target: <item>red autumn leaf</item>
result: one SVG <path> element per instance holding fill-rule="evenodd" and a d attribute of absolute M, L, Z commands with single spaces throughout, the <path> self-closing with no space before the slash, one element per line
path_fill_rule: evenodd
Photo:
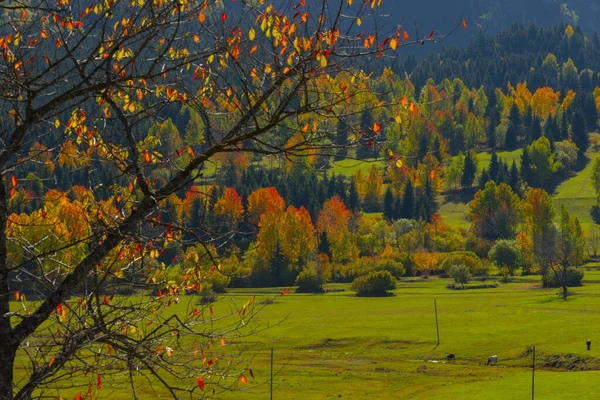
<path fill-rule="evenodd" d="M 221 17 L 221 19 L 223 22 L 227 20 L 227 13 L 225 12 L 224 11 Z"/>
<path fill-rule="evenodd" d="M 253 370 L 251 369 L 248 370 L 248 371 L 252 378 L 254 378 Z"/>
<path fill-rule="evenodd" d="M 286 289 L 281 292 L 281 296 L 285 295 L 289 293 L 289 289 Z"/>
<path fill-rule="evenodd" d="M 78 393 L 78 394 L 75 400 L 83 400 L 83 397 L 81 393 Z"/>
<path fill-rule="evenodd" d="M 431 31 L 427 38 L 429 40 L 432 38 L 435 32 L 436 31 Z"/>
<path fill-rule="evenodd" d="M 407 31 L 404 31 L 403 36 L 403 40 L 406 41 L 409 39 L 409 35 Z"/>
<path fill-rule="evenodd" d="M 110 356 L 113 352 L 112 346 L 110 344 L 106 344 L 107 351 Z"/>
<path fill-rule="evenodd" d="M 200 389 L 200 390 L 204 391 L 204 386 L 205 388 L 203 378 L 200 376 L 198 376 L 197 382 Z"/>
<path fill-rule="evenodd" d="M 103 301 L 105 305 L 109 305 L 109 301 L 106 295 L 105 297 L 104 295 L 103 300 Z"/>
<path fill-rule="evenodd" d="M 96 380 L 97 384 L 97 388 L 100 390 L 102 386 L 102 381 L 101 376 L 102 375 L 98 374 Z"/>

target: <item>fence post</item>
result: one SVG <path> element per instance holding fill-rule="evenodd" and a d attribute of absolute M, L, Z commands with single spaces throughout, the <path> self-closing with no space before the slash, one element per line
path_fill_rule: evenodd
<path fill-rule="evenodd" d="M 273 400 L 273 366 L 274 354 L 274 350 L 275 349 L 271 348 L 270 365 L 270 400 Z"/>

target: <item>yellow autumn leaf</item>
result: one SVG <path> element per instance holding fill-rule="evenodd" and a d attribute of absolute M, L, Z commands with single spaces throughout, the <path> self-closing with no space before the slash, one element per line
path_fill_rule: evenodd
<path fill-rule="evenodd" d="M 54 123 L 55 128 L 57 128 L 57 130 L 60 126 L 60 120 L 58 119 L 56 119 Z"/>
<path fill-rule="evenodd" d="M 251 27 L 248 33 L 248 36 L 251 41 L 253 41 L 255 39 L 256 35 L 256 33 L 254 29 L 252 28 Z"/>
<path fill-rule="evenodd" d="M 320 58 L 320 64 L 322 68 L 323 68 L 327 67 L 328 63 L 327 58 L 323 55 L 321 55 Z"/>

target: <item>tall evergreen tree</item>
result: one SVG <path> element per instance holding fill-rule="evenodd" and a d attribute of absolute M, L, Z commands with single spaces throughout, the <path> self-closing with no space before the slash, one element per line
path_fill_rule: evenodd
<path fill-rule="evenodd" d="M 465 164 L 463 174 L 461 178 L 461 185 L 465 188 L 471 188 L 473 184 L 477 170 L 477 167 L 472 156 L 471 151 L 468 151 L 465 160 Z"/>
<path fill-rule="evenodd" d="M 401 196 L 399 196 L 395 198 L 394 207 L 394 219 L 398 219 L 402 218 L 402 200 Z"/>
<path fill-rule="evenodd" d="M 337 125 L 336 137 L 335 144 L 340 147 L 337 152 L 336 159 L 342 159 L 347 156 L 347 150 L 344 146 L 348 145 L 348 126 L 346 122 L 339 119 Z"/>
<path fill-rule="evenodd" d="M 518 134 L 517 130 L 513 124 L 509 122 L 509 124 L 506 132 L 505 143 L 505 148 L 508 150 L 514 150 L 517 148 L 518 144 Z"/>
<path fill-rule="evenodd" d="M 492 151 L 491 156 L 489 167 L 488 166 L 489 174 L 491 180 L 497 181 L 498 174 L 500 169 L 498 158 L 496 151 Z"/>
<path fill-rule="evenodd" d="M 367 136 L 360 140 L 360 145 L 357 150 L 357 157 L 361 159 L 371 158 L 375 156 L 372 144 L 370 147 L 371 139 Z M 372 129 L 374 121 L 370 111 L 368 110 L 364 110 L 361 115 L 360 125 L 360 129 L 366 132 L 371 132 L 370 129 Z"/>
<path fill-rule="evenodd" d="M 415 195 L 413 185 L 410 178 L 405 186 L 404 192 L 402 198 L 402 210 L 401 217 L 407 219 L 414 219 L 415 203 Z"/>
<path fill-rule="evenodd" d="M 532 171 L 531 168 L 531 162 L 527 148 L 525 147 L 521 156 L 521 165 L 520 172 L 521 178 L 523 182 L 528 182 L 531 178 Z"/>
<path fill-rule="evenodd" d="M 516 161 L 513 160 L 510 171 L 509 184 L 514 192 L 520 195 L 520 191 L 519 172 L 517 166 Z"/>
<path fill-rule="evenodd" d="M 277 241 L 275 249 L 271 255 L 270 264 L 270 269 L 269 269 L 272 281 L 274 286 L 281 286 L 282 282 L 282 276 L 285 271 L 285 260 L 279 241 Z"/>
<path fill-rule="evenodd" d="M 486 167 L 482 171 L 481 175 L 479 176 L 478 185 L 477 185 L 480 190 L 484 188 L 486 183 L 491 180 L 489 173 Z"/>
<path fill-rule="evenodd" d="M 390 187 L 388 187 L 384 195 L 383 208 L 383 214 L 385 218 L 389 221 L 393 220 L 395 216 L 394 209 L 395 199 Z"/>
<path fill-rule="evenodd" d="M 576 144 L 579 149 L 579 155 L 581 156 L 586 152 L 589 145 L 589 136 L 587 132 L 586 127 L 585 120 L 581 112 L 577 111 L 574 115 L 572 125 L 573 142 Z"/>
<path fill-rule="evenodd" d="M 433 182 L 427 177 L 425 184 L 425 196 L 429 204 L 430 212 L 429 216 L 428 221 L 431 221 L 431 216 L 439 210 L 439 205 L 437 201 L 437 192 L 433 186 Z"/>
<path fill-rule="evenodd" d="M 540 119 L 536 116 L 534 116 L 532 122 L 530 130 L 531 134 L 531 139 L 530 143 L 538 139 L 542 136 L 542 130 L 541 123 Z"/>
<path fill-rule="evenodd" d="M 508 150 L 512 150 L 516 149 L 518 144 L 519 136 L 521 136 L 521 119 L 518 108 L 514 103 L 510 109 L 509 116 L 509 123 L 506 134 L 505 142 L 505 146 Z"/>
<path fill-rule="evenodd" d="M 348 206 L 352 212 L 356 212 L 360 210 L 360 201 L 359 194 L 358 194 L 354 180 L 351 180 L 350 186 L 349 189 Z"/>

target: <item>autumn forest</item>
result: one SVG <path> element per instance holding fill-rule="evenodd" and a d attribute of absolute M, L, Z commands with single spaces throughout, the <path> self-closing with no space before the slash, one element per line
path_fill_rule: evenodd
<path fill-rule="evenodd" d="M 583 3 L 541 5 L 532 0 L 514 9 L 494 1 L 442 6 L 432 17 L 413 5 L 400 10 L 388 0 L 276 1 L 184 0 L 0 1 L 0 380 L 0 399 L 63 398 L 145 398 L 159 394 L 175 398 L 260 398 L 273 397 L 273 360 L 260 358 L 274 344 L 284 354 L 298 353 L 281 368 L 275 397 L 302 395 L 295 382 L 314 398 L 325 398 L 327 390 L 352 398 L 394 398 L 380 374 L 396 367 L 410 376 L 400 391 L 421 398 L 467 398 L 467 370 L 478 348 L 457 339 L 448 348 L 423 337 L 422 317 L 371 321 L 345 334 L 344 322 L 313 328 L 311 322 L 296 322 L 308 308 L 312 322 L 337 299 L 340 319 L 347 310 L 407 310 L 420 314 L 422 298 L 457 302 L 453 309 L 487 304 L 491 296 L 512 311 L 547 301 L 552 310 L 587 307 L 597 295 L 600 210 L 600 37 L 591 27 L 600 12 Z M 519 351 L 485 342 L 483 349 L 511 354 L 509 378 L 519 382 L 529 367 L 530 345 L 547 346 L 541 356 L 548 374 L 576 370 L 598 372 L 600 358 L 569 359 L 582 338 L 574 334 L 556 351 L 545 337 L 528 338 L 541 327 L 533 326 L 511 342 L 527 341 Z M 334 363 L 312 376 L 312 344 L 319 342 L 321 364 L 358 361 L 342 350 L 366 346 L 375 363 L 385 363 L 380 342 L 402 344 L 393 365 L 376 372 L 370 389 L 349 366 L 349 384 L 337 388 Z M 473 329 L 499 330 L 491 304 Z M 477 382 L 498 378 L 480 363 L 476 367 Z M 398 343 L 374 327 L 388 320 Z M 584 336 L 593 326 L 583 320 L 569 321 Z M 452 367 L 459 350 L 473 357 Z M 437 383 L 431 368 L 440 368 L 447 381 Z M 545 319 L 559 326 L 566 321 L 554 313 Z M 504 385 L 498 399 L 518 396 Z M 421 21 L 403 20 L 403 12 Z"/>

